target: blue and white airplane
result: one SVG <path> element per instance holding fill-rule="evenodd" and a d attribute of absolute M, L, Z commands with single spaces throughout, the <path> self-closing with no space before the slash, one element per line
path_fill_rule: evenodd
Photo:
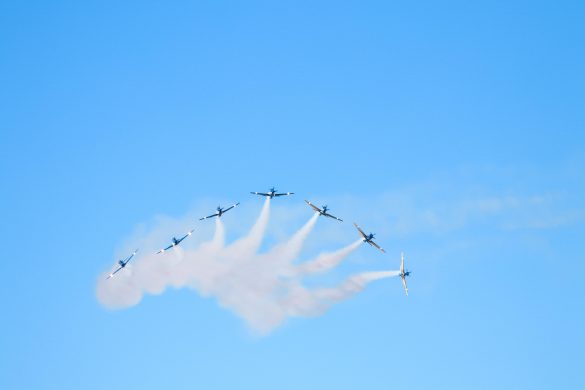
<path fill-rule="evenodd" d="M 294 192 L 281 193 L 277 193 L 277 191 L 273 186 L 268 193 L 256 192 L 251 192 L 251 194 L 253 194 L 261 196 L 268 197 L 271 199 L 275 197 L 285 196 L 294 194 Z"/>
<path fill-rule="evenodd" d="M 342 221 L 342 219 L 336 217 L 328 213 L 328 209 L 329 210 L 327 205 L 322 206 L 322 209 L 321 209 L 313 204 L 307 200 L 304 201 L 314 210 L 322 216 L 323 216 L 338 220 L 338 221 Z"/>
<path fill-rule="evenodd" d="M 405 270 L 404 263 L 404 253 L 401 253 L 401 258 L 400 275 L 405 291 L 407 297 L 408 295 L 408 290 L 406 282 L 406 277 L 409 276 L 410 276 L 410 271 Z"/>
<path fill-rule="evenodd" d="M 129 257 L 123 260 L 119 260 L 117 264 L 119 265 L 117 269 L 109 274 L 107 278 L 106 279 L 112 278 L 115 274 L 124 268 L 125 268 L 128 263 L 134 256 L 137 253 L 138 249 L 136 249 Z"/>
<path fill-rule="evenodd" d="M 178 245 L 186 238 L 191 235 L 194 230 L 194 229 L 190 231 L 187 234 L 182 237 L 178 239 L 177 240 L 174 236 L 172 239 L 172 241 L 171 245 L 167 246 L 167 247 L 160 250 L 155 254 L 157 254 L 162 253 Z"/>
<path fill-rule="evenodd" d="M 355 222 L 354 224 L 355 226 L 362 236 L 363 237 L 363 241 L 375 247 L 381 251 L 385 253 L 385 252 L 386 251 L 373 241 L 374 237 L 375 239 L 375 234 L 371 233 L 370 234 L 366 234 Z"/>
<path fill-rule="evenodd" d="M 210 215 L 209 216 L 200 218 L 199 220 L 202 220 L 214 217 L 220 217 L 226 212 L 239 205 L 240 204 L 239 202 L 235 204 L 225 209 L 224 209 L 220 206 L 217 207 L 217 213 Z"/>

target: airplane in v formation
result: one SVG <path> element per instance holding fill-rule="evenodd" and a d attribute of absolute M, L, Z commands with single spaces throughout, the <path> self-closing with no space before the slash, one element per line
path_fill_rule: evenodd
<path fill-rule="evenodd" d="M 220 218 L 223 214 L 232 209 L 240 204 L 238 201 L 237 203 L 225 209 L 220 206 L 219 206 L 216 208 L 217 212 L 213 214 L 199 219 L 200 221 L 206 219 L 216 217 Z"/>
<path fill-rule="evenodd" d="M 366 234 L 355 222 L 354 225 L 357 229 L 361 235 L 363 239 L 363 242 L 365 242 L 375 247 L 384 253 L 386 251 L 373 241 L 374 237 L 375 239 L 375 234 L 373 233 Z"/>
<path fill-rule="evenodd" d="M 405 270 L 404 261 L 404 253 L 401 253 L 401 260 L 400 271 L 400 275 L 404 288 L 406 296 L 408 296 L 408 290 L 406 282 L 406 278 L 408 275 L 409 277 L 411 272 L 407 270 Z"/>
<path fill-rule="evenodd" d="M 124 268 L 125 268 L 128 263 L 134 256 L 138 251 L 138 249 L 136 249 L 130 256 L 123 260 L 119 260 L 117 264 L 118 264 L 118 268 L 114 271 L 110 273 L 106 279 L 110 279 L 111 278 L 118 272 Z"/>
<path fill-rule="evenodd" d="M 167 247 L 162 249 L 155 253 L 157 254 L 162 253 L 174 247 L 179 245 L 183 240 L 189 236 L 191 236 L 194 230 L 195 229 L 192 229 L 186 234 L 180 238 L 178 239 L 174 237 L 172 237 L 172 243 L 168 246 Z"/>
<path fill-rule="evenodd" d="M 287 196 L 290 195 L 294 194 L 294 192 L 278 193 L 277 194 L 277 190 L 273 187 L 272 186 L 268 193 L 256 192 L 249 192 L 252 194 L 261 196 L 268 197 L 271 199 L 275 197 Z"/>
<path fill-rule="evenodd" d="M 375 234 L 372 233 L 366 234 L 355 222 L 354 225 L 359 232 L 363 241 L 385 253 L 384 249 L 374 242 Z M 329 209 L 326 205 L 319 208 L 307 200 L 304 201 L 316 212 L 320 214 L 318 215 L 338 220 L 342 222 L 343 220 L 329 213 Z M 399 274 L 401 278 L 406 295 L 408 296 L 408 289 L 406 283 L 406 277 L 410 276 L 410 271 L 405 270 L 404 265 L 404 254 L 401 252 L 401 262 Z M 267 193 L 257 192 L 251 192 L 251 194 L 257 195 L 270 198 L 292 195 L 295 192 L 278 193 L 276 189 L 273 186 Z M 172 241 L 170 245 L 156 252 L 156 254 L 164 253 L 166 251 L 177 246 L 188 237 L 192 235 L 194 229 L 193 229 L 179 239 L 172 237 Z M 126 267 L 130 260 L 134 257 L 138 250 L 137 248 L 130 256 L 123 260 L 119 260 L 117 269 L 109 274 L 107 279 L 111 278 L 117 273 Z M 220 218 L 223 214 L 241 204 L 238 202 L 225 209 L 220 206 L 217 207 L 217 212 L 211 215 L 198 219 L 201 220 L 216 217 Z"/>
<path fill-rule="evenodd" d="M 309 201 L 305 200 L 306 203 L 321 216 L 323 216 L 338 220 L 339 221 L 343 222 L 343 220 L 328 213 L 328 209 L 329 210 L 327 205 L 322 205 L 322 209 L 316 206 Z"/>

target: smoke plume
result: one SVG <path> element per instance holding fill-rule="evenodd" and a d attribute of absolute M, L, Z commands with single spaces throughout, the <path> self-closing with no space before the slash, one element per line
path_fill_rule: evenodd
<path fill-rule="evenodd" d="M 362 239 L 334 252 L 320 254 L 316 258 L 300 264 L 295 264 L 306 240 L 320 216 L 316 213 L 289 239 L 264 253 L 258 253 L 267 228 L 270 212 L 270 199 L 267 198 L 257 220 L 247 235 L 226 246 L 225 239 L 225 228 L 220 218 L 215 219 L 215 232 L 211 241 L 201 243 L 197 249 L 190 250 L 180 245 L 164 253 L 139 256 L 124 269 L 108 281 L 103 274 L 97 282 L 97 298 L 102 305 L 116 310 L 139 304 L 144 294 L 160 294 L 170 287 L 193 289 L 203 296 L 215 298 L 219 304 L 241 316 L 252 329 L 260 333 L 267 333 L 280 325 L 287 317 L 320 315 L 337 302 L 347 299 L 365 288 L 370 281 L 399 275 L 397 271 L 368 272 L 351 276 L 336 287 L 328 288 L 309 289 L 303 286 L 302 276 L 330 270 L 337 266 L 362 243 Z"/>

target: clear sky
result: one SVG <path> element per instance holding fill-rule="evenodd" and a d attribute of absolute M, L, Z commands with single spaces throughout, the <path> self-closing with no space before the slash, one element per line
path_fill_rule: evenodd
<path fill-rule="evenodd" d="M 4 1 L 0 7 L 0 96 L 1 260 L 0 389 L 539 389 L 583 389 L 585 358 L 585 247 L 585 4 L 581 1 L 449 1 L 445 2 L 305 1 L 74 2 Z M 96 300 L 96 281 L 160 215 L 179 219 L 217 203 L 243 202 L 225 221 L 230 241 L 253 222 L 261 202 L 248 193 L 273 186 L 297 195 L 272 205 L 276 216 L 269 228 L 274 242 L 297 229 L 311 215 L 301 199 L 329 204 L 346 222 L 319 221 L 306 250 L 335 249 L 356 239 L 353 220 L 372 230 L 388 252 L 384 255 L 364 246 L 319 282 L 336 284 L 355 271 L 397 269 L 401 250 L 407 252 L 410 297 L 406 298 L 397 278 L 373 282 L 361 293 L 316 317 L 291 319 L 267 336 L 254 335 L 239 316 L 189 289 L 171 289 L 125 310 L 110 311 Z"/>

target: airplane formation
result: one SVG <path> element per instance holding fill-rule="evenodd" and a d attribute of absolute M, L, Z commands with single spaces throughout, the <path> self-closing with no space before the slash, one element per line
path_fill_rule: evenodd
<path fill-rule="evenodd" d="M 373 241 L 375 237 L 374 233 L 366 234 L 354 221 L 354 225 L 358 231 L 363 241 L 371 246 L 376 248 L 385 254 L 385 250 Z M 308 206 L 321 216 L 337 220 L 343 223 L 343 220 L 329 213 L 329 208 L 325 205 L 320 208 L 309 201 L 305 200 Z M 159 250 L 156 254 L 161 254 L 177 246 L 188 237 L 192 235 L 194 228 L 178 239 L 172 236 L 171 244 L 166 247 Z M 137 248 L 130 256 L 123 260 L 119 260 L 116 264 L 117 268 L 108 275 L 107 279 L 114 277 L 114 275 L 126 267 L 126 266 L 139 250 Z M 408 290 L 406 282 L 406 277 L 410 276 L 411 271 L 405 270 L 404 263 L 404 253 L 401 253 L 400 275 L 406 296 L 408 296 Z M 216 217 L 220 218 L 228 211 L 241 204 L 238 202 L 227 208 L 218 206 L 215 213 L 198 219 L 203 220 Z M 251 194 L 271 198 L 291 195 L 295 192 L 278 193 L 274 186 L 267 193 L 259 192 L 251 192 Z"/>

